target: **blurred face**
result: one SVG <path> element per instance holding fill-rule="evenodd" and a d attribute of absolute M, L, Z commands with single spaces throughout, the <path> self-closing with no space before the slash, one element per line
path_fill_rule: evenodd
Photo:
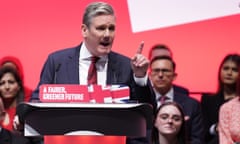
<path fill-rule="evenodd" d="M 234 84 L 236 83 L 239 76 L 238 69 L 237 65 L 232 61 L 226 61 L 223 65 L 221 69 L 220 77 L 221 75 L 221 81 L 225 84 L 229 85 Z"/>
<path fill-rule="evenodd" d="M 164 49 L 154 49 L 152 52 L 150 60 L 151 59 L 155 58 L 153 57 L 162 56 L 167 56 L 172 57 L 170 52 L 168 50 Z"/>
<path fill-rule="evenodd" d="M 175 106 L 171 105 L 166 105 L 158 112 L 154 126 L 158 129 L 159 133 L 161 133 L 163 135 L 169 135 L 176 136 L 179 132 L 180 131 L 183 120 L 180 112 Z"/>
<path fill-rule="evenodd" d="M 112 15 L 101 15 L 92 18 L 90 26 L 88 28 L 87 26 L 83 24 L 82 27 L 82 35 L 83 35 L 86 46 L 92 55 L 96 56 L 100 56 L 107 55 L 111 50 L 115 35 L 115 17 Z"/>
<path fill-rule="evenodd" d="M 176 76 L 176 75 L 173 69 L 173 65 L 172 65 L 171 61 L 163 59 L 159 60 L 154 61 L 150 67 L 150 80 L 151 80 L 154 87 L 157 91 L 161 93 L 164 92 L 169 91 L 170 87 L 171 88 L 173 80 L 175 80 Z"/>
<path fill-rule="evenodd" d="M 5 74 L 4 74 L 2 78 L 0 80 L 0 93 L 3 99 L 7 99 L 16 97 L 17 94 L 20 89 L 20 87 L 14 77 L 11 73 L 7 73 Z"/>

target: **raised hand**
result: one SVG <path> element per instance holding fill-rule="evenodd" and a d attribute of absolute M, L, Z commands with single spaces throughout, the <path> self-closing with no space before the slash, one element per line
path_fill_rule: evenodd
<path fill-rule="evenodd" d="M 144 46 L 144 42 L 143 40 L 140 44 L 140 45 L 137 50 L 135 55 L 133 57 L 131 61 L 132 68 L 134 73 L 136 77 L 144 77 L 146 75 L 149 63 L 149 61 L 143 54 L 142 56 L 142 51 Z"/>

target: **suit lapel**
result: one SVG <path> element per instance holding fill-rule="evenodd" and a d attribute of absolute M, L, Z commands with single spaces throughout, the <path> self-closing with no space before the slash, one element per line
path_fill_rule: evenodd
<path fill-rule="evenodd" d="M 173 100 L 174 101 L 178 103 L 183 106 L 184 104 L 185 96 L 174 91 L 174 95 Z"/>
<path fill-rule="evenodd" d="M 108 56 L 108 60 L 109 58 L 108 62 L 107 77 L 107 84 L 116 84 L 118 81 L 118 75 L 117 70 L 118 64 L 116 59 L 114 55 L 114 53 L 110 52 Z"/>
<path fill-rule="evenodd" d="M 71 55 L 68 56 L 68 61 L 66 62 L 67 64 L 67 75 L 69 82 L 75 84 L 79 84 L 79 56 L 81 44 L 77 47 L 76 46 L 75 52 Z"/>

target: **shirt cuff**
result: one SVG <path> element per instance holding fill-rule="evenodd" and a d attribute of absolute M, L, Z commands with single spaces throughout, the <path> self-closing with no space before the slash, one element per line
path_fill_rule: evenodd
<path fill-rule="evenodd" d="M 214 135 L 218 134 L 216 132 L 216 124 L 213 124 L 210 128 L 209 130 L 210 134 Z"/>
<path fill-rule="evenodd" d="M 134 79 L 137 85 L 142 86 L 146 86 L 147 84 L 148 75 L 146 74 L 145 76 L 140 78 L 135 76 L 134 74 Z"/>

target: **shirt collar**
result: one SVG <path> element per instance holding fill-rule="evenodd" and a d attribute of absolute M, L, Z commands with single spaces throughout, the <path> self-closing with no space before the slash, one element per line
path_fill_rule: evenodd
<path fill-rule="evenodd" d="M 171 89 L 164 95 L 171 100 L 173 100 L 174 96 L 173 86 L 172 88 L 171 86 Z M 154 91 L 156 95 L 156 99 L 159 99 L 162 95 L 154 89 Z"/>
<path fill-rule="evenodd" d="M 80 54 L 79 54 L 80 56 L 80 60 L 86 60 L 90 58 L 92 56 L 88 49 L 86 47 L 85 43 L 83 42 L 80 49 Z"/>

